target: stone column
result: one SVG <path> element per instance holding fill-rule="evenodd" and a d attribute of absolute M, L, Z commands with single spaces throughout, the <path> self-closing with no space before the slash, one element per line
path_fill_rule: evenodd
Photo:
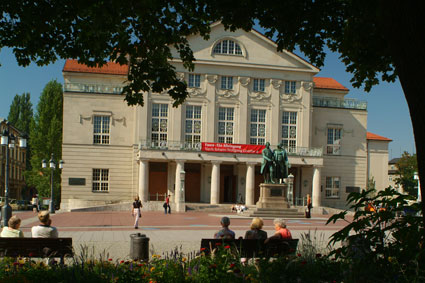
<path fill-rule="evenodd" d="M 176 203 L 180 202 L 181 196 L 181 183 L 180 172 L 184 170 L 184 161 L 182 160 L 175 160 L 176 164 L 175 179 L 175 203 Z"/>
<path fill-rule="evenodd" d="M 313 172 L 313 180 L 312 199 L 312 205 L 314 208 L 322 206 L 321 205 L 321 167 L 314 167 Z"/>
<path fill-rule="evenodd" d="M 145 202 L 149 201 L 149 163 L 147 159 L 140 159 L 139 162 L 139 184 L 138 192 L 141 202 Z"/>
<path fill-rule="evenodd" d="M 222 162 L 216 161 L 212 161 L 212 167 L 211 186 L 211 194 L 210 203 L 213 204 L 217 204 L 219 203 L 220 195 L 220 163 Z"/>
<path fill-rule="evenodd" d="M 245 204 L 248 205 L 254 205 L 255 187 L 255 163 L 247 163 L 246 180 L 246 188 L 245 192 L 246 192 L 245 200 Z"/>

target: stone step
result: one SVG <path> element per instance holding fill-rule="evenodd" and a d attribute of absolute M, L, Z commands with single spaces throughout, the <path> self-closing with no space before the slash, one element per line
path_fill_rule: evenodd
<path fill-rule="evenodd" d="M 300 211 L 296 208 L 277 209 L 273 208 L 257 208 L 256 211 L 261 212 L 284 212 L 286 213 L 297 212 Z"/>

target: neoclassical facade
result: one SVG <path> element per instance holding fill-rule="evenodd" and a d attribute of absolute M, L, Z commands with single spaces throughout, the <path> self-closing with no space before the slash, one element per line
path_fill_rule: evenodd
<path fill-rule="evenodd" d="M 71 60 L 66 61 L 63 71 L 65 83 L 64 88 L 63 157 L 67 165 L 62 172 L 62 208 L 66 209 L 126 201 L 137 195 L 145 202 L 155 199 L 157 195 L 170 194 L 173 201 L 177 203 L 182 199 L 188 202 L 217 204 L 241 201 L 253 206 L 259 197 L 261 150 L 266 141 L 274 149 L 279 142 L 284 144 L 289 155 L 290 171 L 294 177 L 292 204 L 299 204 L 307 194 L 312 194 L 313 206 L 344 207 L 347 193 L 365 188 L 368 176 L 367 165 L 367 106 L 365 102 L 345 98 L 349 90 L 331 78 L 315 77 L 319 69 L 290 52 L 277 52 L 275 43 L 256 31 L 226 31 L 220 23 L 212 25 L 211 38 L 206 41 L 199 36 L 188 37 L 196 59 L 194 72 L 187 72 L 178 59 L 172 61 L 181 79 L 188 83 L 189 96 L 184 104 L 175 109 L 167 93 L 144 93 L 145 106 L 128 106 L 120 94 L 129 68 L 111 62 L 101 68 L 89 68 Z"/>

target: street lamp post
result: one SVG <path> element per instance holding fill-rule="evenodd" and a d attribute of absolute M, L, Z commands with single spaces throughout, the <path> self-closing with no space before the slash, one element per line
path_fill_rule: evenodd
<path fill-rule="evenodd" d="M 52 215 L 53 214 L 55 213 L 54 196 L 54 172 L 56 168 L 56 162 L 54 158 L 54 154 L 52 152 L 49 162 L 49 166 L 51 170 L 51 196 L 49 206 L 49 211 Z M 43 159 L 42 162 L 42 168 L 47 168 L 47 163 L 45 159 Z M 65 161 L 61 160 L 59 162 L 59 169 L 62 169 L 63 167 L 64 162 Z"/>
<path fill-rule="evenodd" d="M 9 133 L 10 129 L 10 123 L 6 121 L 6 127 L 3 132 L 1 138 L 1 145 L 6 146 L 6 151 L 5 156 L 6 160 L 5 169 L 5 203 L 2 208 L 2 221 L 3 227 L 8 226 L 8 222 L 12 214 L 12 209 L 9 203 L 9 150 L 15 147 L 15 141 L 16 137 L 11 133 Z M 19 138 L 19 148 L 26 148 L 26 139 L 24 135 Z"/>
<path fill-rule="evenodd" d="M 419 177 L 418 172 L 414 172 L 414 179 L 417 180 L 417 187 L 418 191 L 417 196 L 417 200 L 419 203 L 422 199 L 421 198 L 420 181 Z"/>
<path fill-rule="evenodd" d="M 290 204 L 291 206 L 293 203 L 293 187 L 294 175 L 291 173 L 290 173 L 287 178 L 288 178 L 288 186 L 287 197 L 288 201 Z"/>

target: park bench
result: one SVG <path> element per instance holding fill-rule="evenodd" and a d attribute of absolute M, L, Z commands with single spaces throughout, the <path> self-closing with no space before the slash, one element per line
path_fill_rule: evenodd
<path fill-rule="evenodd" d="M 226 239 L 201 239 L 201 250 L 208 254 L 219 245 L 224 245 L 222 246 L 230 245 L 232 249 L 239 253 L 241 257 L 249 258 L 260 257 L 275 257 L 288 255 L 295 254 L 299 239 L 286 240 L 276 239 L 271 239 L 266 243 L 264 243 L 264 240 L 250 239 L 244 239 L 240 238 L 232 240 Z"/>
<path fill-rule="evenodd" d="M 60 258 L 62 264 L 65 257 L 73 256 L 72 238 L 0 238 L 0 257 L 25 257 L 48 258 Z"/>

